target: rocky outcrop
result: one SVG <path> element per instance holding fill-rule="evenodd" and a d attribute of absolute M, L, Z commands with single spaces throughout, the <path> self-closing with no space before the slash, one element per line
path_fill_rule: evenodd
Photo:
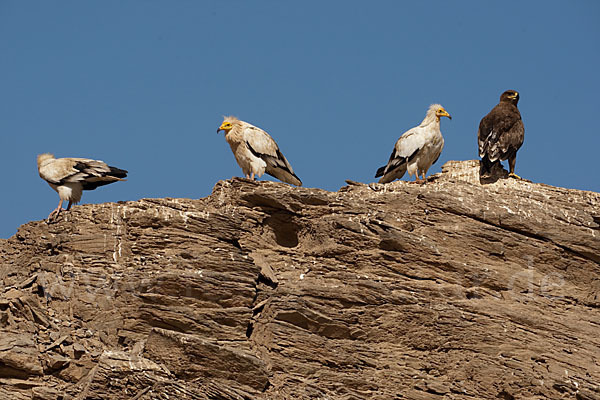
<path fill-rule="evenodd" d="M 217 183 L 211 196 L 203 199 L 145 199 L 133 202 L 79 206 L 62 215 L 58 223 L 33 222 L 23 225 L 12 239 L 0 241 L 0 399 L 324 399 L 600 399 L 600 194 L 506 179 L 487 185 L 479 184 L 477 162 L 450 162 L 424 186 L 400 181 L 388 185 L 351 183 L 337 192 L 291 187 L 285 184 L 234 179 Z"/>

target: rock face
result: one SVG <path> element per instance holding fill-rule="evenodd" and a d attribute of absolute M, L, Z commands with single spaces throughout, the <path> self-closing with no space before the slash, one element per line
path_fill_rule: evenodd
<path fill-rule="evenodd" d="M 23 225 L 14 237 L 0 242 L 0 399 L 366 399 L 600 399 L 600 194 L 503 179 L 488 185 L 478 184 L 478 162 L 450 162 L 424 186 L 399 181 L 388 185 L 352 183 L 336 192 L 236 179 L 217 183 L 211 196 L 203 199 L 144 199 L 137 202 L 76 206 L 56 223 L 34 222 Z"/>

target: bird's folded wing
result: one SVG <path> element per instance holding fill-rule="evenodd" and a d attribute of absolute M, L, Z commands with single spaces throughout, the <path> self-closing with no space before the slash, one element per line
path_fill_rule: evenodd
<path fill-rule="evenodd" d="M 479 156 L 482 158 L 486 156 L 490 159 L 494 160 L 498 158 L 498 147 L 499 131 L 492 128 L 493 127 L 485 126 L 480 126 L 478 133 Z"/>
<path fill-rule="evenodd" d="M 524 126 L 522 120 L 518 118 L 513 124 L 499 139 L 499 146 L 503 155 L 511 151 L 515 151 L 519 149 L 523 142 L 524 138 Z"/>
<path fill-rule="evenodd" d="M 253 154 L 266 162 L 268 166 L 275 168 L 280 168 L 288 171 L 292 174 L 294 174 L 293 170 L 290 164 L 280 151 L 275 141 L 264 131 L 256 127 L 247 127 L 244 132 L 244 138 L 248 147 Z"/>
<path fill-rule="evenodd" d="M 523 141 L 524 133 L 524 127 L 520 115 L 516 112 L 506 112 L 503 108 L 496 106 L 492 111 L 481 120 L 478 133 L 479 156 L 482 158 L 486 156 L 493 161 L 503 157 L 511 148 L 515 150 L 519 148 Z"/>
<path fill-rule="evenodd" d="M 395 149 L 397 157 L 401 157 L 409 159 L 412 157 L 414 157 L 419 150 L 424 147 L 425 143 L 425 135 L 419 130 L 413 128 L 402 135 L 402 137 L 396 142 Z"/>
<path fill-rule="evenodd" d="M 482 158 L 485 156 L 487 149 L 487 142 L 484 134 L 482 134 L 482 128 L 481 125 L 478 131 L 478 143 L 479 157 Z"/>
<path fill-rule="evenodd" d="M 51 183 L 58 184 L 62 184 L 68 182 L 75 183 L 73 182 L 91 181 L 101 179 L 110 169 L 104 162 L 96 160 L 77 158 L 62 158 L 56 159 L 40 168 L 39 173 L 42 178 Z"/>
<path fill-rule="evenodd" d="M 395 170 L 416 156 L 421 148 L 424 146 L 424 136 L 417 127 L 412 129 L 404 133 L 396 143 L 386 166 L 379 169 L 376 174 L 376 177 L 381 176 Z"/>

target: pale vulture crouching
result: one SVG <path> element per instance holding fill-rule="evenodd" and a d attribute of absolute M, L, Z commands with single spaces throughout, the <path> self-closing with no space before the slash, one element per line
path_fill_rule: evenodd
<path fill-rule="evenodd" d="M 440 118 L 445 116 L 451 119 L 450 115 L 440 104 L 434 104 L 430 106 L 424 119 L 419 126 L 413 128 L 405 132 L 397 141 L 387 164 L 377 170 L 375 177 L 381 177 L 379 183 L 387 183 L 402 178 L 406 171 L 410 176 L 415 175 L 415 182 L 421 182 L 420 175 L 425 179 L 428 169 L 436 162 L 440 155 L 444 145 L 444 141 L 440 129 Z"/>
<path fill-rule="evenodd" d="M 301 180 L 297 177 L 288 161 L 281 152 L 278 146 L 271 136 L 259 128 L 240 120 L 233 116 L 225 117 L 223 122 L 217 130 L 218 134 L 221 130 L 225 131 L 225 139 L 229 144 L 238 164 L 247 178 L 254 180 L 256 176 L 261 177 L 265 172 L 270 175 L 284 182 L 298 186 L 302 185 Z"/>
<path fill-rule="evenodd" d="M 62 210 L 62 202 L 68 200 L 68 205 L 66 209 L 68 211 L 72 204 L 77 204 L 81 199 L 83 190 L 93 190 L 98 187 L 118 181 L 123 181 L 126 176 L 128 171 L 113 167 L 108 165 L 102 161 L 80 158 L 63 158 L 55 159 L 54 155 L 46 153 L 37 156 L 37 161 L 39 176 L 46 181 L 59 195 L 60 200 L 58 206 L 48 217 L 48 223 L 54 218 L 57 218 Z"/>

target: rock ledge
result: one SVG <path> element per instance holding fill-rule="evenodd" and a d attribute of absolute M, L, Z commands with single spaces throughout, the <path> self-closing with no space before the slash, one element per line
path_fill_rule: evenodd
<path fill-rule="evenodd" d="M 217 182 L 211 196 L 201 199 L 143 199 L 139 201 L 74 207 L 53 225 L 40 221 L 23 225 L 15 236 L 0 243 L 0 399 L 297 399 L 319 398 L 354 399 L 600 399 L 600 194 L 507 179 L 481 186 L 476 161 L 449 162 L 423 186 L 401 181 L 386 185 L 352 183 L 336 192 L 240 179 Z"/>

